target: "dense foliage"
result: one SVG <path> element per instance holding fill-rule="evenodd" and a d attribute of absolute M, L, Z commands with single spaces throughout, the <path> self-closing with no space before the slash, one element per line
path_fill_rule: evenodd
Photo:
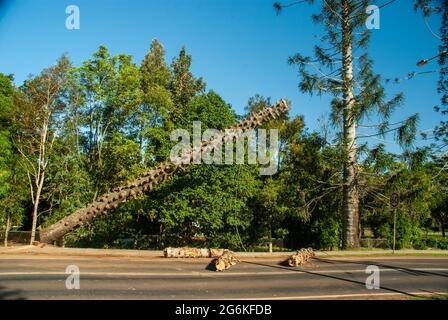
<path fill-rule="evenodd" d="M 170 141 L 170 133 L 177 128 L 191 130 L 193 121 L 202 121 L 202 131 L 208 128 L 223 129 L 233 124 L 241 118 L 219 94 L 207 88 L 204 80 L 193 75 L 191 69 L 192 58 L 183 47 L 171 64 L 167 64 L 163 46 L 154 39 L 148 53 L 139 66 L 128 54 L 111 54 L 104 45 L 80 66 L 73 66 L 65 55 L 55 65 L 32 77 L 19 87 L 13 86 L 12 77 L 0 74 L 0 218 L 4 232 L 8 225 L 13 229 L 29 230 L 32 226 L 33 208 L 37 207 L 37 229 L 55 222 L 106 192 L 167 159 L 174 142 Z M 137 248 L 158 248 L 170 245 L 192 245 L 230 248 L 240 250 L 256 249 L 276 240 L 283 240 L 284 246 L 290 249 L 307 246 L 318 248 L 337 248 L 341 246 L 342 232 L 342 166 L 344 155 L 339 144 L 332 144 L 323 133 L 307 131 L 303 116 L 286 116 L 269 124 L 264 128 L 279 128 L 280 151 L 277 174 L 261 177 L 257 165 L 195 165 L 185 173 L 159 186 L 149 194 L 120 206 L 105 218 L 99 218 L 65 237 L 66 246 Z M 373 149 L 361 148 L 359 160 L 361 174 L 360 212 L 363 237 L 384 239 L 386 245 L 390 245 L 393 213 L 388 201 L 392 192 L 399 192 L 401 203 L 397 213 L 398 247 L 446 246 L 446 242 L 425 241 L 428 231 L 437 230 L 447 222 L 447 173 L 443 159 L 432 157 L 432 150 L 420 149 L 398 155 L 387 153 L 381 144 Z M 247 113 L 272 103 L 269 98 L 256 95 L 248 100 Z M 48 89 L 54 90 L 51 100 L 46 99 L 41 93 Z M 42 176 L 41 192 L 36 194 Z"/>

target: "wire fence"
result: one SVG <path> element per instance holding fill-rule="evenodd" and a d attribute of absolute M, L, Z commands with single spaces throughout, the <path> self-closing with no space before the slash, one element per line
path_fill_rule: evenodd
<path fill-rule="evenodd" d="M 12 245 L 15 244 L 28 244 L 30 243 L 31 235 L 31 231 L 9 231 L 8 236 L 8 244 Z M 0 234 L 0 240 L 3 244 L 5 235 L 3 231 Z M 39 239 L 39 232 L 36 232 L 36 239 Z"/>

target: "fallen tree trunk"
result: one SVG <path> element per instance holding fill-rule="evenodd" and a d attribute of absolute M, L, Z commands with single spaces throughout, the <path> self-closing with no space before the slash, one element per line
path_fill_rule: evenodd
<path fill-rule="evenodd" d="M 295 254 L 290 257 L 288 262 L 289 266 L 294 267 L 296 267 L 304 264 L 315 256 L 315 253 L 312 248 L 308 248 L 306 249 L 302 249 L 300 250 Z"/>
<path fill-rule="evenodd" d="M 232 251 L 228 250 L 224 250 L 222 254 L 213 261 L 215 265 L 216 271 L 220 272 L 227 269 L 231 266 L 235 265 L 238 261 L 239 263 L 241 261 L 236 257 Z"/>
<path fill-rule="evenodd" d="M 180 163 L 173 163 L 169 161 L 164 162 L 154 169 L 141 175 L 134 180 L 101 196 L 98 199 L 52 225 L 44 229 L 40 233 L 40 242 L 51 243 L 59 239 L 68 233 L 90 221 L 98 216 L 105 215 L 123 203 L 136 198 L 141 195 L 152 190 L 157 185 L 184 171 L 193 163 L 192 159 L 194 154 L 216 147 L 222 146 L 226 142 L 242 136 L 248 130 L 254 129 L 264 123 L 277 118 L 289 109 L 285 100 L 282 100 L 273 106 L 264 108 L 257 112 L 255 112 L 238 124 L 229 128 L 235 134 L 227 135 L 223 132 L 213 139 L 203 142 L 199 149 L 195 148 L 190 152 L 185 155 L 185 159 L 190 159 L 189 163 L 184 162 Z"/>

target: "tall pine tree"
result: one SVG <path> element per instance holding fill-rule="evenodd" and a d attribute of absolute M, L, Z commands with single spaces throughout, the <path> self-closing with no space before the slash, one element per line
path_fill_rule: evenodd
<path fill-rule="evenodd" d="M 145 162 L 151 164 L 154 162 L 163 161 L 169 153 L 168 149 L 164 147 L 166 142 L 173 127 L 169 116 L 173 109 L 173 104 L 171 94 L 169 88 L 171 80 L 171 72 L 165 60 L 165 52 L 161 43 L 154 39 L 151 43 L 150 49 L 143 61 L 140 67 L 141 77 L 141 86 L 143 94 L 143 98 L 140 111 L 138 118 L 140 127 L 139 141 L 142 152 L 146 153 Z"/>
<path fill-rule="evenodd" d="M 384 135 L 395 130 L 398 143 L 409 147 L 415 133 L 418 116 L 414 115 L 402 121 L 391 124 L 389 120 L 393 110 L 403 101 L 403 97 L 400 93 L 388 101 L 384 89 L 381 84 L 381 77 L 372 71 L 373 62 L 368 55 L 368 47 L 370 32 L 366 27 L 366 22 L 369 17 L 366 11 L 371 1 L 363 0 L 323 0 L 320 13 L 312 16 L 314 22 L 322 25 L 324 32 L 319 44 L 314 47 L 314 58 L 298 54 L 289 58 L 289 63 L 298 67 L 300 79 L 299 88 L 301 92 L 306 93 L 329 94 L 332 98 L 332 122 L 339 130 L 339 144 L 343 151 L 343 166 L 342 170 L 343 182 L 342 192 L 343 196 L 343 248 L 359 247 L 360 228 L 359 197 L 359 173 L 357 156 L 358 150 L 358 139 Z M 367 129 L 376 129 L 374 133 L 363 135 L 357 135 L 357 129 L 361 127 Z M 279 12 L 290 4 L 275 3 L 274 8 Z M 375 124 L 365 123 L 372 118 L 377 118 L 379 123 Z M 358 58 L 353 54 L 356 50 Z M 306 1 L 313 4 L 314 0 Z M 292 4 L 298 4 L 304 1 L 300 1 Z"/>

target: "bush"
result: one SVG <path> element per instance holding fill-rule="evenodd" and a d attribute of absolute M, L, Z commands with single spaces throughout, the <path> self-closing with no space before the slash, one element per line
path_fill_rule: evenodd
<path fill-rule="evenodd" d="M 427 248 L 437 249 L 448 250 L 448 238 L 435 238 L 432 237 L 428 238 L 424 238 L 420 239 L 413 244 L 413 248 L 416 249 L 429 249 Z"/>
<path fill-rule="evenodd" d="M 448 240 L 446 237 L 445 239 L 439 240 L 437 240 L 437 248 L 439 249 L 448 250 Z"/>
<path fill-rule="evenodd" d="M 419 225 L 412 221 L 410 217 L 407 214 L 398 212 L 397 214 L 396 229 L 396 249 L 411 248 L 422 249 L 426 248 L 426 244 L 422 242 L 422 235 L 423 233 Z M 381 238 L 387 239 L 387 244 L 389 248 L 393 248 L 393 220 L 385 223 L 381 225 L 377 228 L 377 235 Z"/>
<path fill-rule="evenodd" d="M 417 241 L 416 241 L 413 246 L 414 249 L 420 250 L 424 250 L 428 248 L 426 241 L 422 239 L 421 239 Z"/>

